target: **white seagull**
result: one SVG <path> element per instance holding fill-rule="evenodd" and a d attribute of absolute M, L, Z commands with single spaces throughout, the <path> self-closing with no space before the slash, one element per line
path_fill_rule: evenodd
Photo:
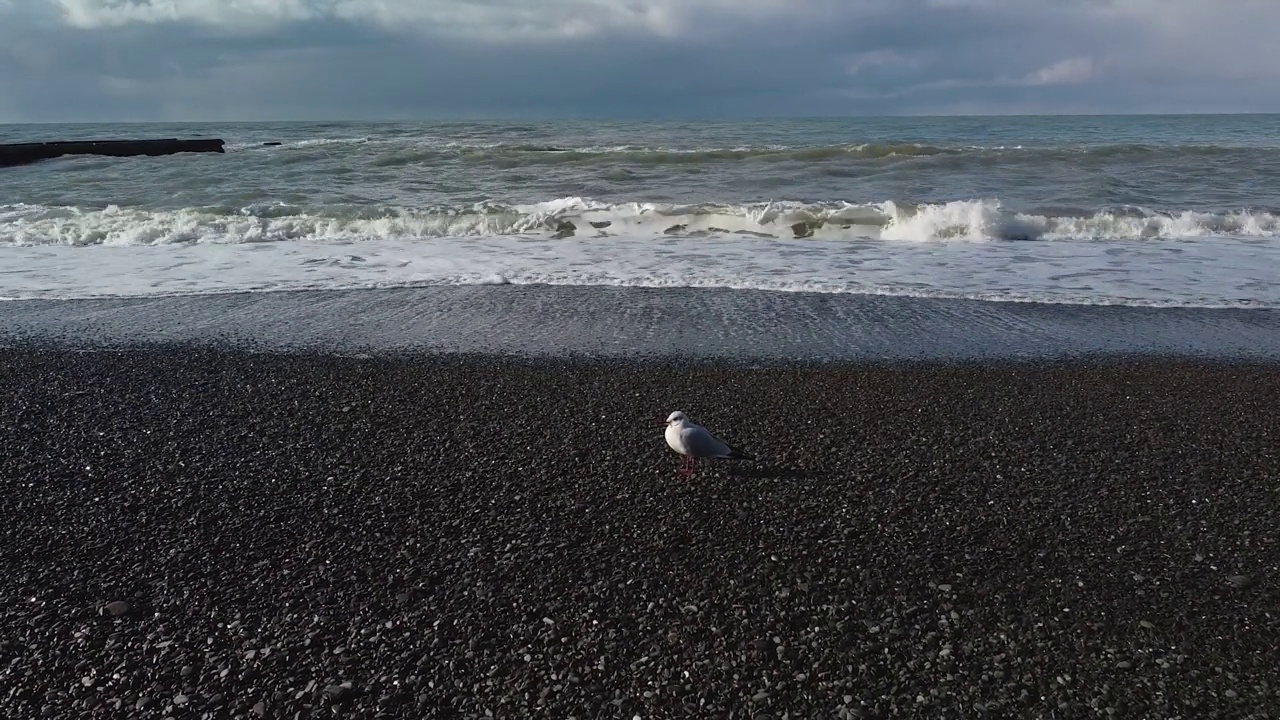
<path fill-rule="evenodd" d="M 678 472 L 686 477 L 692 475 L 699 459 L 734 459 L 753 460 L 754 458 L 734 448 L 718 438 L 705 428 L 693 422 L 682 411 L 674 411 L 663 421 L 667 426 L 665 433 L 666 442 L 674 451 L 686 457 Z"/>

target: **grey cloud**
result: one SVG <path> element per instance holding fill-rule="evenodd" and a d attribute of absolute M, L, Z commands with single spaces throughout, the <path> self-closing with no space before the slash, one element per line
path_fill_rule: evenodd
<path fill-rule="evenodd" d="M 1280 6 L 1268 0 L 1237 0 L 1229 14 L 1198 0 L 679 0 L 246 0 L 175 0 L 123 3 L 113 0 L 0 0 L 0 121 L 60 121 L 561 116 L 683 117 L 913 113 L 1280 111 L 1280 48 L 1270 41 L 1280 20 Z"/>

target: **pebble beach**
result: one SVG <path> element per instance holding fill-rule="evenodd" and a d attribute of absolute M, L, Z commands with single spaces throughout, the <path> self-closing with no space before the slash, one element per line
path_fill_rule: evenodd
<path fill-rule="evenodd" d="M 216 138 L 226 152 L 144 157 L 71 156 L 4 169 L 0 210 L 0 720 L 603 719 L 846 720 L 850 718 L 1280 718 L 1280 115 L 836 117 L 749 120 L 499 119 L 6 125 L 4 143 L 133 138 Z M 685 479 L 660 422 L 678 409 L 754 459 L 714 463 Z"/>
<path fill-rule="evenodd" d="M 432 354 L 354 358 L 316 352 L 253 353 L 233 348 L 158 347 L 89 351 L 24 345 L 0 350 L 0 600 L 0 716 L 11 718 L 423 718 L 1276 717 L 1280 711 L 1280 373 L 1275 364 L 1150 358 L 1066 362 L 742 364 Z M 678 408 L 757 458 L 681 478 L 658 419 Z"/>

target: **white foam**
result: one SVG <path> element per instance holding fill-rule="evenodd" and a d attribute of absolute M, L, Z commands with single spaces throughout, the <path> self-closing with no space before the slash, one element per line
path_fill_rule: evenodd
<path fill-rule="evenodd" d="M 549 284 L 595 286 L 702 287 L 972 298 L 989 300 L 1218 307 L 1239 306 L 1280 306 L 1280 284 L 1271 270 L 1280 251 L 1276 244 L 1225 238 L 1177 243 L 1040 243 L 1032 256 L 1023 243 L 933 243 L 799 239 L 761 240 L 745 236 L 663 237 L 625 235 L 581 240 L 507 236 L 304 242 L 0 247 L 0 298 L 116 297 L 323 289 L 351 289 L 447 284 Z"/>
<path fill-rule="evenodd" d="M 324 214 L 275 202 L 234 210 L 191 208 L 167 211 L 111 206 L 99 209 L 15 205 L 0 207 L 0 298 L 60 298 L 388 287 L 429 284 L 548 284 L 732 288 L 839 293 L 864 293 L 1100 304 L 1280 307 L 1280 281 L 1272 270 L 1280 259 L 1280 222 L 1263 212 L 1158 214 L 1140 211 L 1102 212 L 1074 217 L 1048 217 L 1010 212 L 992 199 L 930 205 L 771 202 L 746 205 L 611 203 L 572 197 L 525 205 L 480 204 L 469 207 L 410 209 L 329 208 Z M 1041 239 L 1034 245 L 1003 239 Z"/>
<path fill-rule="evenodd" d="M 948 202 L 944 204 L 901 207 L 891 201 L 880 205 L 889 218 L 879 237 L 897 240 L 923 240 L 948 239 L 981 240 L 1021 239 L 1032 240 L 1122 240 L 1199 238 L 1221 235 L 1240 237 L 1274 237 L 1280 234 L 1280 216 L 1265 212 L 1240 211 L 1223 214 L 1184 211 L 1176 214 L 1158 213 L 1138 209 L 1133 213 L 1121 214 L 1114 211 L 1105 211 L 1085 216 L 1050 217 L 1005 211 L 998 200 Z"/>
<path fill-rule="evenodd" d="M 981 199 L 918 205 L 889 201 L 871 204 L 776 202 L 734 205 L 718 204 L 605 203 L 585 198 L 571 197 L 527 205 L 479 204 L 462 207 L 394 208 L 333 208 L 317 211 L 277 204 L 259 205 L 236 209 L 202 208 L 159 210 L 111 206 L 100 209 L 22 205 L 0 206 L 0 246 L 72 245 L 158 245 L 180 243 L 254 243 L 284 241 L 349 241 L 526 235 L 591 237 L 625 235 L 661 237 L 735 234 L 759 238 L 878 239 L 898 241 L 1087 240 L 1187 239 L 1216 236 L 1272 238 L 1280 234 L 1280 215 L 1244 210 L 1222 214 L 1187 211 L 1172 213 L 1102 211 L 1088 215 L 1055 217 L 1007 211 L 998 200 Z"/>

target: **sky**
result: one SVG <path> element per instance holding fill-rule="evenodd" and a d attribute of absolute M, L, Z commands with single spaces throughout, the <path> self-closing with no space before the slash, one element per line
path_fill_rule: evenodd
<path fill-rule="evenodd" d="M 54 122 L 532 118 L 565 117 L 694 118 L 849 115 L 1280 112 L 1280 0 L 236 0 L 0 0 L 0 122 Z"/>

